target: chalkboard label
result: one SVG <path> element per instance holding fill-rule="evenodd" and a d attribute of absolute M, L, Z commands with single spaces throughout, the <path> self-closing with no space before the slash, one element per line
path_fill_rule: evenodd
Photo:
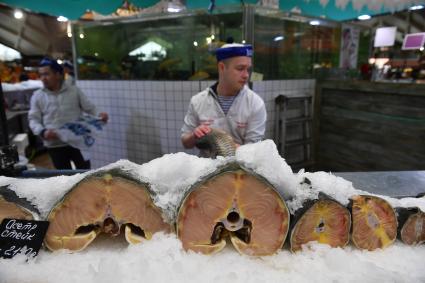
<path fill-rule="evenodd" d="M 0 225 L 0 258 L 11 258 L 20 253 L 25 253 L 29 257 L 35 257 L 40 249 L 49 224 L 49 221 L 22 220 L 5 218 Z"/>

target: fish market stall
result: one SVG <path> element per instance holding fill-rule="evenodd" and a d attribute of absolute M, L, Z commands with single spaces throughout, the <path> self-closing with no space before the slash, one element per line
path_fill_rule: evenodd
<path fill-rule="evenodd" d="M 40 219 L 47 219 L 79 204 L 80 210 L 58 219 L 68 219 L 67 223 L 84 220 L 76 234 L 57 235 L 51 239 L 87 241 L 79 251 L 51 248 L 41 250 L 36 258 L 29 261 L 22 255 L 0 260 L 1 282 L 169 282 L 284 282 L 378 282 L 421 282 L 425 280 L 423 265 L 425 246 L 419 243 L 412 245 L 395 238 L 395 209 L 414 207 L 420 211 L 425 211 L 425 198 L 407 197 L 418 192 L 417 187 L 401 199 L 385 196 L 386 181 L 382 190 L 367 192 L 366 188 L 327 172 L 294 172 L 279 155 L 274 142 L 267 140 L 260 143 L 240 146 L 231 157 L 201 158 L 183 153 L 168 154 L 141 165 L 124 160 L 81 174 L 40 179 L 21 179 L 0 177 L 0 186 L 7 186 L 20 198 L 24 198 L 38 209 Z M 146 227 L 142 233 L 135 226 L 148 224 L 131 219 L 124 209 L 134 207 L 128 199 L 126 207 L 119 206 L 119 196 L 133 193 L 135 201 L 143 191 L 150 194 L 151 200 L 144 198 L 150 209 L 162 212 L 162 220 L 178 227 L 188 225 L 191 220 L 208 211 L 207 215 L 213 215 L 211 208 L 223 207 L 215 225 L 209 226 L 210 217 L 185 232 L 202 236 L 203 227 L 214 227 L 212 237 L 197 245 L 204 248 L 197 251 L 188 246 L 183 233 L 163 231 L 151 234 Z M 329 225 L 340 220 L 330 220 L 335 216 L 347 225 L 344 209 L 331 214 L 322 212 L 335 206 L 321 201 L 324 194 L 333 203 L 346 207 L 352 202 L 353 229 L 349 235 L 349 242 L 342 241 L 335 246 L 333 231 L 343 231 L 345 236 L 350 231 Z M 249 253 L 250 247 L 268 245 L 258 236 L 263 231 L 274 231 L 276 226 L 286 237 L 281 247 L 267 255 Z M 295 223 L 306 231 L 315 218 L 308 212 L 315 212 L 323 216 L 314 229 L 321 237 L 306 242 L 296 251 L 292 249 L 294 233 L 288 232 Z M 221 186 L 229 187 L 220 196 L 231 193 L 223 203 L 217 198 L 211 198 L 215 185 L 218 190 Z M 302 221 L 287 217 L 286 210 L 291 214 L 307 206 L 311 200 L 314 204 L 301 216 Z M 363 248 L 359 240 L 352 241 L 356 233 L 369 235 L 364 241 L 370 246 Z M 106 209 L 101 203 L 107 204 L 106 214 L 89 222 L 88 217 Z M 93 199 L 89 192 L 98 190 L 97 209 L 90 203 Z M 297 238 L 314 236 L 314 232 L 301 232 Z M 278 221 L 258 220 L 264 212 L 270 220 L 280 217 Z M 115 230 L 121 224 L 123 233 L 107 233 Z M 249 198 L 260 191 L 265 197 Z M 147 190 L 133 186 L 147 184 Z M 233 224 L 242 226 L 239 230 L 231 229 Z M 216 250 L 211 254 L 205 253 L 205 248 Z M 366 220 L 369 224 L 365 227 L 358 223 Z M 113 193 L 119 188 L 123 194 Z M 386 217 L 380 214 L 380 210 L 386 212 Z M 85 188 L 90 182 L 92 189 Z M 211 199 L 217 202 L 211 206 Z"/>

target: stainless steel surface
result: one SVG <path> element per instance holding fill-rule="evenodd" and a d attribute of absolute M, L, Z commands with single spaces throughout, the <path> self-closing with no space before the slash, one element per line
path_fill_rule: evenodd
<path fill-rule="evenodd" d="M 393 197 L 399 197 L 414 196 L 425 192 L 425 171 L 388 171 L 384 172 L 350 172 L 332 173 L 352 182 L 355 188 L 377 194 L 385 195 Z"/>
<path fill-rule="evenodd" d="M 64 169 L 60 170 L 50 169 L 39 169 L 35 170 L 23 170 L 19 176 L 19 177 L 24 178 L 46 178 L 50 177 L 63 176 L 63 175 L 68 176 L 84 173 L 88 171 L 89 170 L 80 169 L 72 170 Z"/>

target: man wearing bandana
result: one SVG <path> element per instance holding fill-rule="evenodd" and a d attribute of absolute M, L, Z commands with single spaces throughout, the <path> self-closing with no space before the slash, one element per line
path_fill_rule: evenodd
<path fill-rule="evenodd" d="M 58 132 L 59 128 L 65 124 L 76 120 L 84 113 L 94 115 L 98 115 L 100 120 L 107 122 L 108 118 L 108 114 L 104 112 L 98 113 L 95 106 L 83 93 L 79 88 L 72 84 L 64 83 L 64 75 L 62 66 L 58 64 L 55 59 L 45 58 L 39 63 L 39 75 L 44 87 L 34 92 L 31 98 L 31 105 L 28 115 L 29 125 L 33 133 L 40 136 L 43 140 L 44 145 L 46 146 L 49 154 L 56 169 L 71 169 L 71 161 L 73 161 L 77 169 L 90 169 L 90 161 L 84 159 L 79 149 L 71 146 L 60 139 Z"/>
<path fill-rule="evenodd" d="M 250 75 L 252 63 L 251 58 L 253 53 L 252 46 L 233 43 L 224 45 L 216 51 L 217 64 L 219 77 L 216 83 L 192 97 L 184 121 L 181 138 L 184 148 L 193 148 L 196 144 L 197 140 L 210 132 L 212 128 L 220 129 L 233 137 L 234 142 L 238 145 L 257 142 L 263 138 L 265 131 L 266 118 L 267 118 L 265 106 L 262 98 L 250 89 L 247 85 Z"/>

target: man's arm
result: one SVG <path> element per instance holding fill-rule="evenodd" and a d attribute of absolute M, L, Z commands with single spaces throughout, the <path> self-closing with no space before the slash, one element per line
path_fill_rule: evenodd
<path fill-rule="evenodd" d="M 97 113 L 96 107 L 87 97 L 79 88 L 75 86 L 76 89 L 78 94 L 80 106 L 82 111 L 92 115 L 96 115 Z"/>
<path fill-rule="evenodd" d="M 96 106 L 92 103 L 82 91 L 77 87 L 76 86 L 79 97 L 80 105 L 80 106 L 83 111 L 89 114 L 94 115 L 98 115 L 102 121 L 107 122 L 109 118 L 107 113 L 105 112 L 101 112 L 97 114 Z"/>
<path fill-rule="evenodd" d="M 182 131 L 181 140 L 184 147 L 189 149 L 194 147 L 196 143 L 196 140 L 203 136 L 211 131 L 209 127 L 205 125 L 198 125 L 200 124 L 197 112 L 195 111 L 192 100 L 189 105 L 188 110 L 185 116 L 183 125 L 181 131 Z"/>
<path fill-rule="evenodd" d="M 211 128 L 205 125 L 201 125 L 197 127 L 191 132 L 184 133 L 181 138 L 182 143 L 185 148 L 193 148 L 196 144 L 197 139 L 198 139 L 207 134 L 211 131 Z"/>
<path fill-rule="evenodd" d="M 193 132 L 189 132 L 189 133 L 182 134 L 181 139 L 182 145 L 185 147 L 183 148 L 189 149 L 194 147 L 196 142 L 195 137 L 193 134 Z"/>
<path fill-rule="evenodd" d="M 266 126 L 267 114 L 264 103 L 261 99 L 261 101 L 258 105 L 254 110 L 248 122 L 247 129 L 244 141 L 245 144 L 250 143 L 254 143 L 260 141 L 264 138 L 265 130 Z"/>
<path fill-rule="evenodd" d="M 30 128 L 34 134 L 35 135 L 41 135 L 43 134 L 45 130 L 44 126 L 42 122 L 42 113 L 38 103 L 36 94 L 33 94 L 30 101 L 30 109 L 28 113 L 28 117 L 29 125 Z"/>
<path fill-rule="evenodd" d="M 31 98 L 30 105 L 30 109 L 28 114 L 29 126 L 32 131 L 35 135 L 39 135 L 42 138 L 46 140 L 54 140 L 58 139 L 57 133 L 52 129 L 46 129 L 42 121 L 42 113 L 41 108 L 39 105 L 39 100 L 38 102 L 37 97 L 34 93 Z"/>

